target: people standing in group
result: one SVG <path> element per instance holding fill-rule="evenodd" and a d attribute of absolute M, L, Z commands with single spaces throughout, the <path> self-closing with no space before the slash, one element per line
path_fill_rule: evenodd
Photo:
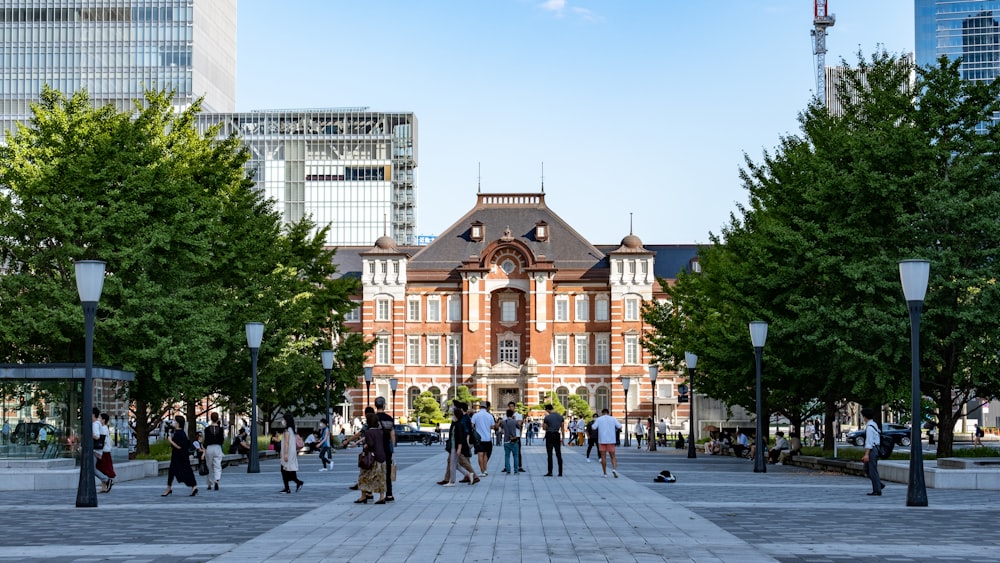
<path fill-rule="evenodd" d="M 320 419 L 319 437 L 317 440 L 319 451 L 319 456 L 322 466 L 319 471 L 324 472 L 329 470 L 329 466 L 332 465 L 330 441 L 330 431 L 327 418 Z"/>
<path fill-rule="evenodd" d="M 519 473 L 520 456 L 519 447 L 519 439 L 520 429 L 519 422 L 515 417 L 515 412 L 511 407 L 506 412 L 506 417 L 497 423 L 497 427 L 501 432 L 503 437 L 504 457 L 504 473 Z M 513 457 L 513 465 L 511 465 L 511 457 Z"/>
<path fill-rule="evenodd" d="M 174 418 L 175 424 L 172 432 L 168 437 L 168 441 L 171 447 L 171 458 L 168 471 L 167 490 L 160 496 L 168 496 L 172 494 L 172 485 L 175 479 L 179 482 L 191 487 L 190 496 L 195 496 L 198 491 L 197 482 L 192 469 L 190 459 L 190 451 L 191 443 L 184 430 L 185 424 L 185 417 L 177 414 Z"/>
<path fill-rule="evenodd" d="M 599 416 L 595 413 L 590 421 L 588 421 L 585 428 L 588 439 L 588 443 L 586 453 L 586 459 L 589 464 L 590 461 L 590 455 L 592 450 L 597 444 L 598 435 L 597 431 L 594 427 L 594 423 Z"/>
<path fill-rule="evenodd" d="M 341 440 L 341 445 L 342 449 L 346 449 L 353 443 L 362 441 L 364 438 L 364 433 L 368 428 L 367 424 L 362 424 L 361 428 L 358 430 L 351 436 L 345 439 Z M 370 406 L 366 406 L 363 412 L 366 421 L 369 414 L 374 414 L 375 412 L 374 408 Z M 349 486 L 350 490 L 360 490 L 360 483 L 356 481 L 353 485 Z"/>
<path fill-rule="evenodd" d="M 384 459 L 385 468 L 384 472 L 385 482 L 385 502 L 394 502 L 391 474 L 391 469 L 393 462 L 393 454 L 396 444 L 395 425 L 393 417 L 385 412 L 386 398 L 379 396 L 374 401 L 379 428 L 382 430 Z"/>
<path fill-rule="evenodd" d="M 449 459 L 449 473 L 447 482 L 440 484 L 451 487 L 461 482 L 467 482 L 471 485 L 478 483 L 480 479 L 475 473 L 470 462 L 471 453 L 470 433 L 475 431 L 471 426 L 471 422 L 467 422 L 467 417 L 465 412 L 466 404 L 455 400 L 453 404 L 453 420 L 449 436 L 451 451 Z M 456 480 L 459 471 L 466 475 L 461 481 Z"/>
<path fill-rule="evenodd" d="M 516 448 L 518 451 L 518 457 L 517 472 L 525 472 L 523 465 L 523 457 L 521 454 L 521 444 L 525 433 L 523 416 L 516 409 L 516 404 L 513 400 L 508 403 L 508 410 L 514 411 L 514 417 L 517 423 L 517 435 L 518 439 L 516 443 Z"/>
<path fill-rule="evenodd" d="M 607 408 L 602 409 L 602 415 L 594 421 L 593 426 L 597 432 L 598 452 L 602 467 L 603 477 L 607 478 L 607 457 L 610 456 L 612 467 L 612 473 L 615 478 L 618 478 L 615 442 L 616 437 L 615 434 L 616 430 L 620 430 L 622 426 L 618 420 L 610 415 Z"/>
<path fill-rule="evenodd" d="M 296 446 L 296 429 L 294 419 L 290 413 L 282 414 L 285 425 L 285 430 L 280 446 L 281 472 L 284 488 L 278 492 L 285 493 L 291 493 L 289 483 L 295 481 L 297 493 L 305 483 L 297 477 L 298 465 L 298 450 Z"/>
<path fill-rule="evenodd" d="M 114 481 L 101 471 L 98 463 L 103 454 L 105 439 L 102 434 L 100 418 L 100 411 L 96 406 L 92 410 L 92 428 L 91 432 L 93 444 L 93 457 L 92 462 L 95 466 L 95 477 L 101 481 L 101 493 L 106 493 L 110 491 Z"/>
<path fill-rule="evenodd" d="M 219 482 L 221 478 L 224 436 L 224 432 L 220 424 L 220 419 L 217 412 L 210 413 L 210 423 L 205 429 L 204 445 L 205 449 L 205 459 L 209 472 L 206 476 L 206 484 L 208 490 L 219 490 Z"/>
<path fill-rule="evenodd" d="M 646 430 L 643 424 L 641 419 L 636 422 L 634 429 L 634 433 L 637 445 L 637 449 L 641 449 L 642 445 L 642 439 L 645 434 Z"/>
<path fill-rule="evenodd" d="M 564 423 L 564 419 L 559 413 L 555 412 L 552 404 L 545 404 L 546 415 L 543 419 L 542 427 L 545 432 L 545 443 L 547 458 L 547 466 L 548 470 L 545 476 L 553 476 L 553 454 L 554 452 L 558 463 L 558 476 L 563 476 L 563 459 L 561 453 L 561 432 Z"/>
<path fill-rule="evenodd" d="M 473 427 L 473 431 L 477 432 L 480 439 L 475 448 L 477 456 L 480 473 L 483 477 L 488 475 L 488 462 L 491 456 L 493 448 L 492 437 L 493 428 L 496 424 L 496 420 L 490 412 L 490 401 L 482 401 L 477 412 L 471 416 L 471 420 Z"/>
<path fill-rule="evenodd" d="M 374 493 L 379 493 L 379 498 L 374 504 L 386 504 L 387 497 L 386 490 L 386 473 L 387 463 L 386 448 L 384 443 L 385 437 L 378 415 L 370 412 L 366 417 L 366 428 L 363 432 L 364 438 L 364 448 L 373 454 L 374 462 L 369 468 L 359 468 L 358 484 L 361 492 L 361 497 L 354 502 L 360 504 L 365 504 L 374 497 Z"/>
<path fill-rule="evenodd" d="M 866 494 L 869 496 L 881 496 L 882 490 L 885 486 L 882 482 L 879 475 L 877 465 L 879 457 L 878 453 L 880 442 L 880 432 L 878 427 L 874 421 L 875 411 L 870 408 L 863 408 L 861 413 L 865 421 L 865 453 L 862 459 L 865 471 L 872 483 L 872 492 Z"/>
<path fill-rule="evenodd" d="M 105 413 L 101 413 L 100 417 L 101 421 L 101 429 L 100 433 L 103 446 L 99 454 L 95 449 L 95 455 L 99 455 L 96 467 L 105 475 L 108 477 L 108 492 L 113 484 L 113 479 L 117 476 L 113 466 L 112 455 L 112 445 L 108 423 L 110 417 Z"/>

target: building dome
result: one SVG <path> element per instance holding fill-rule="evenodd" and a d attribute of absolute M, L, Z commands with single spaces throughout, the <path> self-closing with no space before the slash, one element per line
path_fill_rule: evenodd
<path fill-rule="evenodd" d="M 377 239 L 375 243 L 375 247 L 382 250 L 397 250 L 397 245 L 393 238 L 387 235 L 383 235 Z"/>
<path fill-rule="evenodd" d="M 625 249 L 632 250 L 639 250 L 643 249 L 643 244 L 640 238 L 631 233 L 623 238 L 621 242 L 621 246 Z"/>

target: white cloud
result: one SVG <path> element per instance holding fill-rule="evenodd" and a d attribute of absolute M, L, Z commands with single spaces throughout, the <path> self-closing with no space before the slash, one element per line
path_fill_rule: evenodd
<path fill-rule="evenodd" d="M 543 10 L 552 11 L 560 14 L 564 11 L 566 4 L 566 0 L 546 0 L 541 6 Z"/>
<path fill-rule="evenodd" d="M 564 17 L 568 12 L 573 15 L 587 21 L 596 21 L 599 17 L 589 9 L 576 6 L 567 6 L 567 0 L 546 0 L 539 5 L 543 10 L 551 12 L 557 17 Z"/>

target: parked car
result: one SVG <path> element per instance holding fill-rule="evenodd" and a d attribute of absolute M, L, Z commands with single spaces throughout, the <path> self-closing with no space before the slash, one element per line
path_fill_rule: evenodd
<path fill-rule="evenodd" d="M 888 423 L 882 423 L 882 434 L 887 437 L 891 437 L 897 445 L 908 447 L 911 443 L 911 429 L 904 425 Z M 865 436 L 865 430 L 863 428 L 848 433 L 846 437 L 847 442 L 856 446 L 864 446 Z"/>
<path fill-rule="evenodd" d="M 22 445 L 38 443 L 38 434 L 41 427 L 45 428 L 47 435 L 47 441 L 51 443 L 58 438 L 59 434 L 57 428 L 50 424 L 35 422 L 18 422 L 11 435 L 11 439 L 13 443 Z"/>
<path fill-rule="evenodd" d="M 430 445 L 441 440 L 437 433 L 431 431 L 421 430 L 415 425 L 405 424 L 395 424 L 396 442 L 401 443 L 407 442 L 414 443 L 422 443 L 425 445 Z"/>

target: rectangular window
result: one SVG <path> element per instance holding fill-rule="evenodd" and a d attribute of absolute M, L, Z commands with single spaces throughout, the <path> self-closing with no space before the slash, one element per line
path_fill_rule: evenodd
<path fill-rule="evenodd" d="M 447 364 L 453 366 L 461 364 L 460 349 L 460 339 L 455 336 L 447 336 Z"/>
<path fill-rule="evenodd" d="M 376 364 L 389 364 L 391 359 L 390 356 L 390 340 L 388 335 L 382 335 L 375 337 L 377 338 L 376 347 Z"/>
<path fill-rule="evenodd" d="M 519 342 L 515 339 L 503 339 L 499 341 L 499 357 L 500 361 L 505 361 L 515 365 L 519 365 Z"/>
<path fill-rule="evenodd" d="M 569 361 L 569 345 L 567 336 L 557 336 L 555 339 L 555 364 L 568 365 Z"/>
<path fill-rule="evenodd" d="M 360 306 L 356 306 L 344 315 L 344 322 L 356 322 L 360 321 Z"/>
<path fill-rule="evenodd" d="M 609 340 L 608 336 L 604 335 L 596 338 L 596 351 L 595 363 L 599 365 L 606 365 L 610 363 L 609 354 Z"/>
<path fill-rule="evenodd" d="M 630 365 L 635 365 L 639 364 L 639 339 L 638 335 L 625 335 L 625 356 L 624 363 Z"/>
<path fill-rule="evenodd" d="M 427 304 L 427 322 L 441 322 L 441 303 L 439 297 L 428 297 Z"/>
<path fill-rule="evenodd" d="M 635 321 L 639 320 L 639 299 L 635 297 L 626 297 L 624 303 L 625 307 L 624 316 L 624 321 Z"/>
<path fill-rule="evenodd" d="M 580 322 L 589 320 L 589 300 L 588 296 L 578 296 L 576 300 L 575 315 L 576 321 Z"/>
<path fill-rule="evenodd" d="M 609 321 L 609 301 L 606 297 L 602 297 L 597 299 L 596 303 L 595 318 L 596 321 Z"/>
<path fill-rule="evenodd" d="M 391 311 L 390 304 L 391 303 L 389 299 L 380 299 L 376 301 L 376 321 L 391 321 L 390 309 Z"/>
<path fill-rule="evenodd" d="M 421 319 L 420 306 L 421 304 L 419 298 L 420 297 L 408 299 L 407 304 L 407 320 L 410 322 L 419 322 Z"/>
<path fill-rule="evenodd" d="M 412 365 L 418 365 L 421 363 L 420 358 L 420 336 L 409 336 L 407 339 L 407 364 Z"/>
<path fill-rule="evenodd" d="M 510 323 L 516 322 L 517 319 L 516 314 L 516 302 L 512 301 L 503 301 L 501 304 L 501 322 Z"/>
<path fill-rule="evenodd" d="M 441 361 L 441 341 L 439 336 L 429 336 L 427 342 L 427 365 L 440 365 Z"/>
<path fill-rule="evenodd" d="M 569 321 L 569 303 L 567 297 L 560 297 L 556 299 L 555 306 L 555 321 Z"/>
<path fill-rule="evenodd" d="M 448 321 L 462 321 L 461 310 L 461 297 L 458 295 L 450 295 L 448 298 Z"/>
<path fill-rule="evenodd" d="M 575 337 L 575 345 L 576 359 L 575 364 L 580 365 L 587 365 L 590 363 L 589 356 L 589 347 L 588 336 L 584 335 Z"/>

